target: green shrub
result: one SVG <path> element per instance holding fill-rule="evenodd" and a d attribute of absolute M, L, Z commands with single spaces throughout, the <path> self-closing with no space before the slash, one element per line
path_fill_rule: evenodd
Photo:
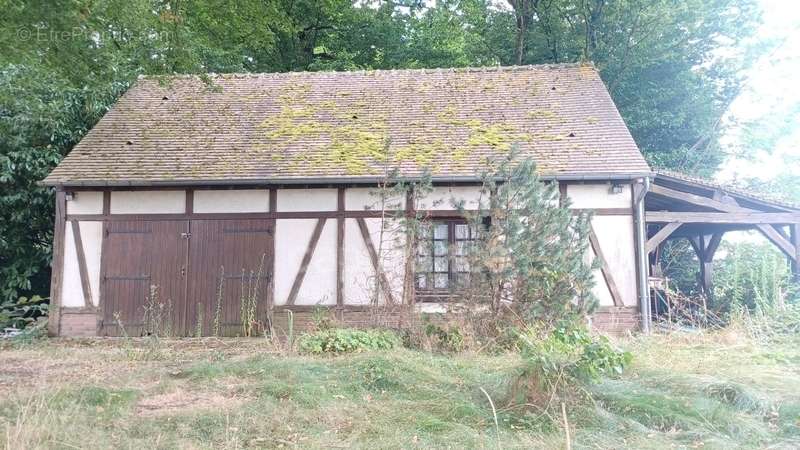
<path fill-rule="evenodd" d="M 632 354 L 616 349 L 605 336 L 592 336 L 584 325 L 563 325 L 550 332 L 541 332 L 538 328 L 531 327 L 519 335 L 520 343 L 520 352 L 523 362 L 521 371 L 512 384 L 510 394 L 512 402 L 535 407 L 556 417 L 558 412 L 549 410 L 563 402 L 568 402 L 585 394 L 584 385 L 598 381 L 604 375 L 614 376 L 621 374 L 632 358 Z"/>
<path fill-rule="evenodd" d="M 375 350 L 386 350 L 401 346 L 401 342 L 396 334 L 388 330 L 371 329 L 367 330 L 344 328 L 337 329 L 325 329 L 301 336 L 298 342 L 298 347 L 301 352 L 310 354 L 339 353 L 361 352 Z"/>
<path fill-rule="evenodd" d="M 522 356 L 526 363 L 528 372 L 536 372 L 540 375 L 547 376 L 551 374 L 562 373 L 579 380 L 588 382 L 597 380 L 604 375 L 620 375 L 633 357 L 630 353 L 616 349 L 605 336 L 596 336 L 591 334 L 585 326 L 565 325 L 558 327 L 551 333 L 543 338 L 534 329 L 530 329 L 525 333 L 520 335 Z"/>
<path fill-rule="evenodd" d="M 459 328 L 452 326 L 445 327 L 432 323 L 428 323 L 425 327 L 425 332 L 426 336 L 435 340 L 435 347 L 443 351 L 450 352 L 459 352 L 463 350 L 465 345 L 465 340 Z"/>
<path fill-rule="evenodd" d="M 30 298 L 25 297 L 21 297 L 14 301 L 0 304 L 0 332 L 7 328 L 23 329 L 30 325 L 35 324 L 40 317 L 47 316 L 48 310 L 48 299 L 35 295 Z"/>

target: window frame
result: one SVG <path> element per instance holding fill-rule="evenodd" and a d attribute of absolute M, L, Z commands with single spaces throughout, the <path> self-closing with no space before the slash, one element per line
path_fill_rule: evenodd
<path fill-rule="evenodd" d="M 430 229 L 424 240 L 417 241 L 417 249 L 414 256 L 414 276 L 413 280 L 416 300 L 425 303 L 431 303 L 446 302 L 465 287 L 458 284 L 457 278 L 459 274 L 469 277 L 470 271 L 457 271 L 457 258 L 469 258 L 466 251 L 461 255 L 456 254 L 457 242 L 474 242 L 477 238 L 477 232 L 467 219 L 460 217 L 445 217 L 428 220 L 426 224 Z M 419 245 L 428 245 L 429 253 L 423 256 L 429 258 L 430 270 L 424 271 L 418 271 L 420 258 Z M 435 288 L 436 275 L 447 273 L 447 288 Z M 447 224 L 447 237 L 443 239 L 437 239 L 435 233 L 435 226 Z M 444 256 L 436 254 L 436 241 L 443 241 L 447 243 L 447 252 Z M 436 258 L 445 257 L 447 262 L 447 271 L 436 270 Z M 456 225 L 466 225 L 467 233 L 467 238 L 457 238 L 456 233 Z M 420 288 L 418 283 L 420 275 L 426 276 L 426 288 Z"/>

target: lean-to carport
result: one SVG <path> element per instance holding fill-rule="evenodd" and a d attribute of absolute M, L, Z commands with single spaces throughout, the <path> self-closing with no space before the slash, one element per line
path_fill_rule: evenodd
<path fill-rule="evenodd" d="M 660 170 L 652 181 L 645 199 L 645 218 L 647 226 L 647 239 L 645 247 L 647 254 L 650 274 L 657 275 L 661 272 L 658 255 L 664 243 L 670 239 L 687 238 L 694 249 L 700 264 L 700 276 L 703 292 L 710 293 L 714 255 L 724 234 L 730 231 L 747 230 L 757 230 L 782 251 L 788 259 L 795 277 L 800 280 L 800 206 L 773 200 L 757 194 L 727 187 L 705 180 Z"/>

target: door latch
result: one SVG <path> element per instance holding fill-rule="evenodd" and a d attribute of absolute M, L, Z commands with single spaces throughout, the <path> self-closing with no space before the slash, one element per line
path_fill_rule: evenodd
<path fill-rule="evenodd" d="M 182 266 L 180 271 L 181 275 L 181 276 L 185 276 L 186 274 L 186 267 L 184 266 Z"/>
<path fill-rule="evenodd" d="M 182 232 L 181 234 L 181 238 L 185 239 L 189 239 L 191 237 L 191 233 L 186 232 Z"/>

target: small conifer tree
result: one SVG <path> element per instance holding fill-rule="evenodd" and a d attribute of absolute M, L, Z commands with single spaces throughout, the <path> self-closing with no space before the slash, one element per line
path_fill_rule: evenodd
<path fill-rule="evenodd" d="M 478 236 L 469 250 L 470 282 L 464 296 L 467 301 L 488 305 L 482 309 L 494 318 L 510 315 L 526 324 L 534 323 L 554 326 L 565 321 L 583 320 L 596 304 L 592 291 L 594 281 L 592 264 L 587 256 L 589 248 L 589 216 L 585 214 L 573 214 L 566 199 L 560 199 L 557 183 L 546 183 L 540 180 L 534 163 L 529 159 L 518 161 L 513 150 L 483 175 L 482 196 L 478 212 L 465 212 Z M 472 311 L 482 311 L 473 306 Z"/>

